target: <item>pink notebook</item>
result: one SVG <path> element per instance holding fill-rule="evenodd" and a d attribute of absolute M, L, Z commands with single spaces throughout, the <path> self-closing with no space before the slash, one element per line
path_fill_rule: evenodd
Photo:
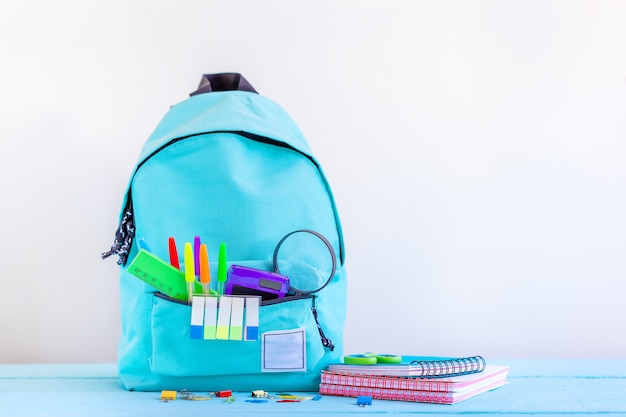
<path fill-rule="evenodd" d="M 360 374 L 351 374 L 328 371 L 321 372 L 320 394 L 354 397 L 368 395 L 375 399 L 380 399 L 449 404 L 454 404 L 467 399 L 507 384 L 508 367 L 502 366 L 488 365 L 482 372 L 445 378 L 424 378 L 387 376 Z"/>

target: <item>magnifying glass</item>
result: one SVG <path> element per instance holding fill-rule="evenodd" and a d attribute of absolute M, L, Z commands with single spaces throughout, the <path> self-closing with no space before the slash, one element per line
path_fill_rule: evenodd
<path fill-rule="evenodd" d="M 335 275 L 337 264 L 336 254 L 331 243 L 321 234 L 315 231 L 307 229 L 300 229 L 289 233 L 282 238 L 276 246 L 273 255 L 273 268 L 275 273 L 289 276 L 291 292 L 301 295 L 309 295 L 319 292 L 327 286 Z M 324 281 L 321 280 L 319 271 L 326 271 L 328 275 Z M 289 266 L 289 272 L 281 271 L 278 264 Z M 316 283 L 310 283 L 312 275 L 316 275 Z M 312 243 L 310 239 L 316 239 L 321 243 Z M 279 256 L 286 260 L 279 262 Z M 330 264 L 327 260 L 330 254 Z"/>

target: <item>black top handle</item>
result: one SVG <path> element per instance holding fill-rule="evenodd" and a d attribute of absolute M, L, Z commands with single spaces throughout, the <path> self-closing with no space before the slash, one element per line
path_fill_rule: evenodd
<path fill-rule="evenodd" d="M 191 93 L 190 96 L 211 92 L 237 90 L 246 91 L 254 93 L 257 93 L 253 86 L 239 73 L 218 73 L 216 74 L 205 74 L 203 75 L 197 90 Z"/>

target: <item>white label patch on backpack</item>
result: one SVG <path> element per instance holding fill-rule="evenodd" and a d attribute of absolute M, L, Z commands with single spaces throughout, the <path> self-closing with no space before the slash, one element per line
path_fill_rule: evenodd
<path fill-rule="evenodd" d="M 261 367 L 262 372 L 306 372 L 306 333 L 304 328 L 297 329 L 265 332 L 262 336 Z"/>

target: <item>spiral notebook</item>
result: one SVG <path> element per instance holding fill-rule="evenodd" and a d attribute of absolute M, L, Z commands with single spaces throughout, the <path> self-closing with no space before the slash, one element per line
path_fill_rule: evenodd
<path fill-rule="evenodd" d="M 332 372 L 354 374 L 361 374 L 385 376 L 400 376 L 411 377 L 434 378 L 462 375 L 481 372 L 486 368 L 486 362 L 482 356 L 475 356 L 459 358 L 446 357 L 402 356 L 402 363 L 394 364 L 389 363 L 368 365 L 338 364 L 330 364 L 327 369 Z"/>
<path fill-rule="evenodd" d="M 443 392 L 456 392 L 460 393 L 472 389 L 481 384 L 489 384 L 506 378 L 508 371 L 508 367 L 502 366 L 488 365 L 485 370 L 479 373 L 462 375 L 453 377 L 435 378 L 401 377 L 357 374 L 346 374 L 328 371 L 323 371 L 321 375 L 321 383 L 324 384 L 388 389 Z"/>
<path fill-rule="evenodd" d="M 482 372 L 446 378 L 433 378 L 403 377 L 357 374 L 344 374 L 328 371 L 323 371 L 321 377 L 320 394 L 353 397 L 367 395 L 375 399 L 406 401 L 431 403 L 454 404 L 507 384 L 508 367 L 488 365 Z"/>

